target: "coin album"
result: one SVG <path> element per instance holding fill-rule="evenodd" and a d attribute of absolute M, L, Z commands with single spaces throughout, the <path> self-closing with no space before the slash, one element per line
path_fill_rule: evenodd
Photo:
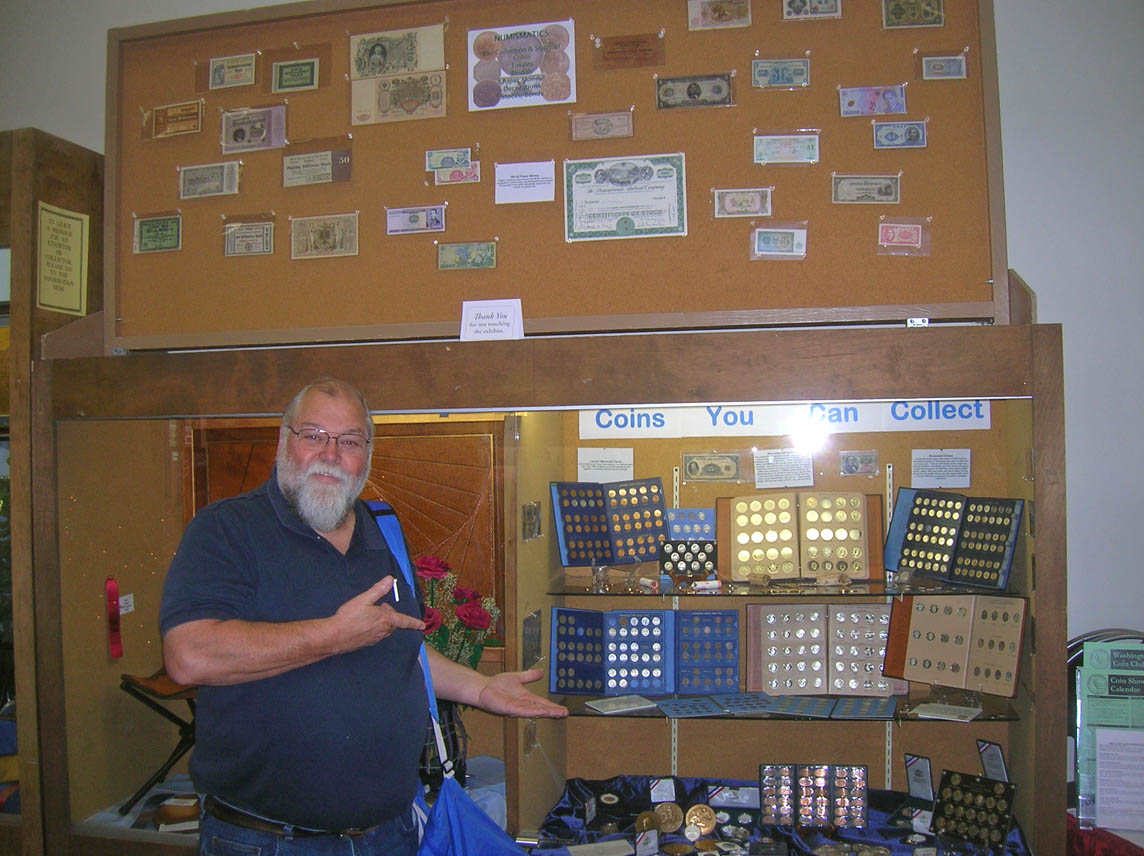
<path fill-rule="evenodd" d="M 1017 544 L 1024 504 L 1021 499 L 980 498 L 939 491 L 901 488 L 898 492 L 884 551 L 885 569 L 965 585 L 1001 590 L 1006 588 Z"/>
<path fill-rule="evenodd" d="M 1016 787 L 1013 783 L 996 780 L 982 776 L 943 770 L 934 807 L 930 831 L 942 837 L 961 839 L 999 851 L 1005 846 L 1011 824 Z"/>
<path fill-rule="evenodd" d="M 665 506 L 661 478 L 652 478 L 609 483 L 552 482 L 551 493 L 561 564 L 566 567 L 623 564 L 658 560 L 659 544 L 667 538 Z"/>
<path fill-rule="evenodd" d="M 862 765 L 779 764 L 761 764 L 760 768 L 761 822 L 765 825 L 850 828 L 863 828 L 867 825 L 868 813 L 867 767 Z"/>
<path fill-rule="evenodd" d="M 659 569 L 661 574 L 671 576 L 674 582 L 679 583 L 698 579 L 703 580 L 714 579 L 717 567 L 717 550 L 714 540 L 677 540 L 673 538 L 661 543 L 659 549 Z"/>
<path fill-rule="evenodd" d="M 668 508 L 665 512 L 669 538 L 680 540 L 712 540 L 716 537 L 715 516 L 715 508 Z"/>
<path fill-rule="evenodd" d="M 974 595 L 928 596 L 918 595 L 901 597 L 893 603 L 884 669 L 885 674 L 903 679 L 1011 697 L 1016 694 L 1026 603 L 1023 598 L 979 594 Z"/>

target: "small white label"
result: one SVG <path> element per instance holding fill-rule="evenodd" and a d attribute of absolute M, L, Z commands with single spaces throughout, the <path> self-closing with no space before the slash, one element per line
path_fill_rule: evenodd
<path fill-rule="evenodd" d="M 636 856 L 655 856 L 659 853 L 658 834 L 658 830 L 653 829 L 637 833 L 636 842 Z"/>
<path fill-rule="evenodd" d="M 922 327 L 929 327 L 929 317 L 915 317 L 907 319 L 907 328 Z"/>
<path fill-rule="evenodd" d="M 676 798 L 676 794 L 674 784 L 674 780 L 670 778 L 661 778 L 651 780 L 650 795 L 652 803 L 667 802 L 674 802 Z"/>
<path fill-rule="evenodd" d="M 134 611 L 134 597 L 132 592 L 119 597 L 119 609 L 120 615 L 125 615 Z"/>
<path fill-rule="evenodd" d="M 914 817 L 912 823 L 912 827 L 915 832 L 926 834 L 930 832 L 933 816 L 933 812 L 929 810 L 924 810 L 917 813 Z M 937 852 L 936 848 L 932 848 L 932 856 L 937 856 Z M 914 856 L 918 856 L 918 851 L 923 848 L 915 848 Z"/>
<path fill-rule="evenodd" d="M 516 298 L 503 300 L 463 301 L 460 335 L 461 341 L 471 341 L 501 339 L 524 339 L 521 299 Z"/>

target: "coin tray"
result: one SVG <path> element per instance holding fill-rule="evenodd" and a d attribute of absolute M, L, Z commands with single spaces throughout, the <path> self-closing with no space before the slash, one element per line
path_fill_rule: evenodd
<path fill-rule="evenodd" d="M 798 796 L 796 822 L 798 826 L 827 827 L 831 825 L 831 805 L 832 783 L 831 769 L 829 765 L 800 765 L 796 767 L 795 779 L 798 786 Z"/>
<path fill-rule="evenodd" d="M 794 824 L 797 804 L 795 769 L 794 764 L 761 764 L 759 773 L 760 789 L 760 825 L 769 826 L 789 826 Z"/>
<path fill-rule="evenodd" d="M 658 707 L 668 718 L 683 718 L 698 717 L 721 716 L 725 711 L 709 697 L 695 697 L 693 698 L 681 698 L 665 699 L 657 702 Z"/>
<path fill-rule="evenodd" d="M 1024 503 L 1021 499 L 977 498 L 946 492 L 901 488 L 898 493 L 884 553 L 885 567 L 889 570 L 913 573 L 923 577 L 954 581 L 961 584 L 1000 590 L 1006 589 L 1018 538 Z"/>
<path fill-rule="evenodd" d="M 677 674 L 676 692 L 681 695 L 723 693 L 737 692 L 739 688 L 739 623 L 737 610 L 688 610 L 675 613 Z"/>
<path fill-rule="evenodd" d="M 832 825 L 839 828 L 863 828 L 867 825 L 868 815 L 868 802 L 867 767 L 863 765 L 834 765 L 832 774 L 831 799 Z"/>
<path fill-rule="evenodd" d="M 729 715 L 745 715 L 769 713 L 775 706 L 776 700 L 767 694 L 760 692 L 750 692 L 746 693 L 716 694 L 711 697 Z"/>
<path fill-rule="evenodd" d="M 549 691 L 554 694 L 604 694 L 604 612 L 563 608 L 552 608 L 550 655 L 552 659 Z"/>
<path fill-rule="evenodd" d="M 941 836 L 964 840 L 999 851 L 1004 847 L 1012 820 L 1013 805 L 1016 788 L 1014 784 L 975 775 L 943 770 L 933 810 L 933 818 L 930 831 Z"/>
<path fill-rule="evenodd" d="M 715 536 L 715 508 L 667 508 L 665 512 L 669 538 L 684 540 L 699 540 L 706 539 L 713 540 Z"/>
<path fill-rule="evenodd" d="M 634 694 L 659 695 L 674 693 L 675 677 L 675 612 L 668 610 L 615 610 L 606 612 L 553 607 L 552 612 L 551 648 L 553 665 L 550 675 L 550 693 L 587 694 L 610 696 Z"/>
<path fill-rule="evenodd" d="M 772 712 L 777 715 L 794 717 L 826 719 L 830 718 L 836 704 L 836 699 L 819 696 L 788 696 L 776 699 Z"/>
<path fill-rule="evenodd" d="M 829 639 L 829 693 L 836 695 L 886 696 L 908 693 L 908 684 L 904 681 L 883 676 L 882 671 L 889 630 L 891 607 L 888 603 L 872 604 L 842 604 L 829 607 L 828 635 Z"/>
<path fill-rule="evenodd" d="M 894 718 L 897 706 L 897 699 L 893 697 L 883 698 L 861 697 L 846 697 L 837 700 L 831 715 L 831 719 L 844 720 L 890 720 Z"/>
<path fill-rule="evenodd" d="M 828 688 L 826 624 L 826 606 L 818 604 L 776 605 L 748 604 L 747 609 L 747 691 L 763 691 L 772 695 L 797 695 L 824 694 Z"/>
<path fill-rule="evenodd" d="M 659 563 L 660 573 L 672 576 L 674 580 L 687 579 L 714 579 L 717 568 L 716 545 L 715 540 L 685 540 L 667 539 L 659 545 Z"/>
<path fill-rule="evenodd" d="M 870 578 L 866 533 L 865 497 L 858 493 L 803 492 L 798 495 L 799 517 L 799 543 L 802 560 L 802 576 L 833 582 L 843 573 L 851 579 L 866 579 Z"/>
<path fill-rule="evenodd" d="M 551 491 L 561 563 L 565 566 L 580 566 L 606 564 L 624 564 L 656 560 L 660 543 L 666 538 L 665 506 L 661 479 L 653 478 L 601 484 L 581 482 L 552 482 Z"/>
<path fill-rule="evenodd" d="M 772 579 L 798 578 L 800 572 L 797 515 L 797 498 L 795 493 L 774 493 L 732 498 L 730 502 L 731 565 L 731 581 L 747 581 L 753 576 L 767 575 Z"/>

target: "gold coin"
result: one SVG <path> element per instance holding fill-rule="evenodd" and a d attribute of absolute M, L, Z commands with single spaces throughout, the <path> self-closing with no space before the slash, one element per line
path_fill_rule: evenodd
<path fill-rule="evenodd" d="M 654 811 L 644 811 L 637 816 L 634 825 L 635 832 L 643 832 L 651 830 L 659 830 L 659 819 L 657 815 Z"/>
<path fill-rule="evenodd" d="M 716 824 L 715 811 L 705 804 L 698 804 L 688 809 L 685 817 L 687 824 L 692 824 L 698 827 L 703 835 L 709 835 L 714 831 Z"/>
<path fill-rule="evenodd" d="M 709 852 L 719 850 L 717 843 L 710 840 L 703 840 L 696 842 L 695 847 L 696 851 Z"/>
<path fill-rule="evenodd" d="M 655 813 L 659 819 L 660 824 L 659 828 L 662 833 L 672 833 L 677 831 L 682 825 L 684 818 L 682 809 L 675 802 L 664 802 L 656 805 L 654 809 Z"/>

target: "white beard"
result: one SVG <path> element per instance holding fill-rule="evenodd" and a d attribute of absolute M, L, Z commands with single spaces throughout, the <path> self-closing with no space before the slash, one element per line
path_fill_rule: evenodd
<path fill-rule="evenodd" d="M 279 488 L 301 519 L 318 532 L 331 532 L 339 527 L 352 512 L 355 499 L 359 496 L 368 477 L 369 467 L 364 467 L 361 475 L 356 479 L 336 465 L 316 461 L 304 470 L 286 455 L 284 451 L 277 455 L 277 478 Z M 309 477 L 316 474 L 338 478 L 338 484 L 329 485 L 312 481 Z"/>

